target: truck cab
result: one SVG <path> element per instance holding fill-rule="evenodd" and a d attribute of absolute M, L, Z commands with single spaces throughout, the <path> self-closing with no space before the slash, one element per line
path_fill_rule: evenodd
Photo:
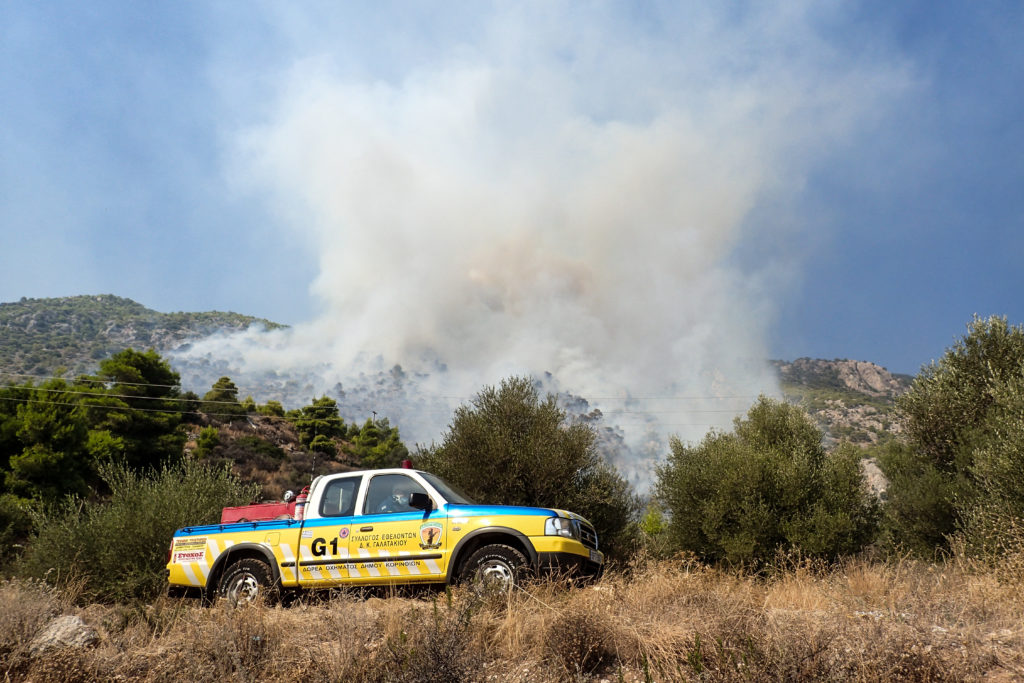
<path fill-rule="evenodd" d="M 212 598 L 219 595 L 235 602 L 278 596 L 279 592 L 353 585 L 448 583 L 466 579 L 508 587 L 527 577 L 554 569 L 572 576 L 593 577 L 600 573 L 604 561 L 593 526 L 579 515 L 558 509 L 476 504 L 434 474 L 410 469 L 390 469 L 331 474 L 313 480 L 304 506 L 297 505 L 293 517 L 182 528 L 174 534 L 167 569 L 171 590 L 192 589 Z"/>

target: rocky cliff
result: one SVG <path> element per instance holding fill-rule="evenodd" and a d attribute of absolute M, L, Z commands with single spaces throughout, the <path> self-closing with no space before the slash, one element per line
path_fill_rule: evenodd
<path fill-rule="evenodd" d="M 871 362 L 840 359 L 829 360 L 801 358 L 794 361 L 772 361 L 778 371 L 783 392 L 787 399 L 804 407 L 824 431 L 826 444 L 830 446 L 844 439 L 862 445 L 880 443 L 900 432 L 900 424 L 895 409 L 895 399 L 911 386 L 913 378 L 907 375 L 894 374 Z"/>

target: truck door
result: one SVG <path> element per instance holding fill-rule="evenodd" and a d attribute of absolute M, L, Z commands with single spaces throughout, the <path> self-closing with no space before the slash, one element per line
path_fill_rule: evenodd
<path fill-rule="evenodd" d="M 311 501 L 317 508 L 308 511 L 302 528 L 297 561 L 300 585 L 309 587 L 328 586 L 351 582 L 359 578 L 358 572 L 351 572 L 345 563 L 349 552 L 348 546 L 359 487 L 363 477 L 359 475 L 337 478 L 326 482 L 324 490 L 318 501 Z"/>
<path fill-rule="evenodd" d="M 414 478 L 405 474 L 388 473 L 373 476 L 368 483 L 361 513 L 354 518 L 349 543 L 350 566 L 361 573 L 361 582 L 372 583 L 435 581 L 444 579 L 446 564 L 445 544 L 447 533 L 447 521 L 445 513 L 439 509 L 425 510 L 413 508 L 408 502 L 411 493 L 427 494 L 425 488 Z"/>

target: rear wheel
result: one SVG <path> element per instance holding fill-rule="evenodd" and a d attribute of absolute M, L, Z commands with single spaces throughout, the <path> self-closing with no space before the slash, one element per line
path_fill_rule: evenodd
<path fill-rule="evenodd" d="M 276 602 L 279 596 L 278 587 L 275 582 L 269 565 L 264 561 L 253 558 L 245 558 L 233 564 L 225 572 L 218 583 L 218 594 L 233 606 L 269 602 Z"/>
<path fill-rule="evenodd" d="M 528 575 L 528 562 L 523 553 L 514 547 L 502 544 L 494 544 L 480 547 L 468 558 L 463 566 L 460 577 L 464 581 L 470 582 L 479 589 L 505 592 L 520 584 Z"/>

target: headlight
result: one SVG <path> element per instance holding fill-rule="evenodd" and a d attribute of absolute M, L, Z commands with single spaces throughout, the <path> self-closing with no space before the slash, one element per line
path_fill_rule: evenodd
<path fill-rule="evenodd" d="M 571 519 L 560 517 L 547 518 L 545 525 L 545 535 L 556 535 L 571 538 L 577 538 L 577 534 L 575 526 Z"/>

